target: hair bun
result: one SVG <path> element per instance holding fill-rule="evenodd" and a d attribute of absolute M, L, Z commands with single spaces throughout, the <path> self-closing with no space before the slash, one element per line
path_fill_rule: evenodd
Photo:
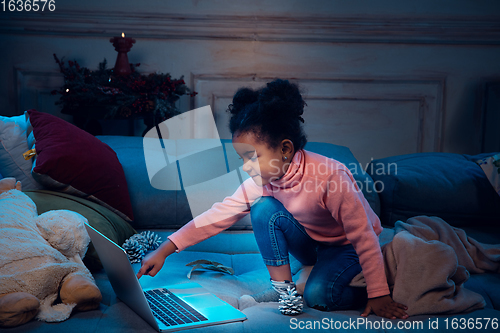
<path fill-rule="evenodd" d="M 303 122 L 303 118 L 300 116 L 303 114 L 305 102 L 303 100 L 297 85 L 286 80 L 277 79 L 267 84 L 266 88 L 262 89 L 259 100 L 261 112 L 267 116 L 274 118 L 287 117 L 293 116 Z"/>
<path fill-rule="evenodd" d="M 303 149 L 307 141 L 307 137 L 303 131 L 302 124 L 305 120 L 301 117 L 303 113 L 305 104 L 296 83 L 291 83 L 287 80 L 276 79 L 265 86 L 256 90 L 248 88 L 242 88 L 238 89 L 228 110 L 231 114 L 229 122 L 229 128 L 232 135 L 239 135 L 242 133 L 252 133 L 256 135 L 256 139 L 266 143 L 269 147 L 278 148 L 284 139 L 288 139 L 292 141 L 295 150 Z"/>
<path fill-rule="evenodd" d="M 240 88 L 236 93 L 233 98 L 232 104 L 229 105 L 229 111 L 233 114 L 237 114 L 244 109 L 244 107 L 250 104 L 257 102 L 259 97 L 259 91 L 255 91 L 249 88 Z"/>

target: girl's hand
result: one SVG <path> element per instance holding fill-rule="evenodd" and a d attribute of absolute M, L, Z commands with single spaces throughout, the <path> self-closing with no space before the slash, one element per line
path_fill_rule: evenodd
<path fill-rule="evenodd" d="M 408 309 L 408 307 L 402 304 L 393 301 L 390 295 L 383 296 L 374 298 L 369 298 L 365 309 L 361 316 L 366 317 L 372 312 L 379 316 L 391 319 L 395 319 L 397 318 L 402 319 L 406 319 L 410 316 L 404 311 Z"/>
<path fill-rule="evenodd" d="M 160 271 L 163 266 L 164 262 L 166 258 L 157 250 L 155 250 L 144 257 L 141 263 L 141 267 L 137 274 L 138 279 L 144 275 L 148 275 L 153 277 Z"/>
<path fill-rule="evenodd" d="M 167 240 L 156 250 L 145 256 L 141 263 L 141 267 L 137 274 L 138 279 L 144 275 L 148 275 L 153 277 L 160 271 L 163 266 L 165 261 L 168 256 L 176 251 L 177 247 L 174 243 L 169 240 Z"/>

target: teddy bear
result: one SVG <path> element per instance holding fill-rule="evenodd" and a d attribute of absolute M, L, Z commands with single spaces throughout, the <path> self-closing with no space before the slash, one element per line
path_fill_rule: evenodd
<path fill-rule="evenodd" d="M 0 327 L 11 327 L 21 325 L 35 318 L 48 322 L 59 322 L 67 319 L 73 310 L 84 311 L 95 309 L 99 307 L 102 296 L 91 274 L 82 261 L 90 241 L 84 225 L 87 220 L 80 214 L 66 210 L 55 210 L 38 215 L 35 203 L 21 191 L 21 183 L 12 178 L 0 179 Z"/>

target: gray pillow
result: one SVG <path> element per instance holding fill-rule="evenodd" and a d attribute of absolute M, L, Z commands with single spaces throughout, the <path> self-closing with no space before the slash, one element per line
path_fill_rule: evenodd
<path fill-rule="evenodd" d="M 408 218 L 420 215 L 437 216 L 456 227 L 471 226 L 482 224 L 498 224 L 500 215 L 500 198 L 492 187 L 481 168 L 474 162 L 480 157 L 448 153 L 419 153 L 390 157 L 372 161 L 368 168 L 379 192 L 381 203 L 381 222 L 392 226 L 398 220 L 406 221 Z"/>

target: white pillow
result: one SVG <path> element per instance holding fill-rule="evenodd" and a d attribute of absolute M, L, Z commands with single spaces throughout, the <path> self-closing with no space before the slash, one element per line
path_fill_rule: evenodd
<path fill-rule="evenodd" d="M 28 150 L 27 134 L 28 124 L 28 115 L 25 111 L 25 114 L 19 116 L 9 117 L 0 116 L 0 174 L 4 177 L 13 177 L 21 181 L 23 190 L 38 189 L 44 188 L 34 180 L 31 174 L 32 164 L 32 160 L 25 160 L 22 154 Z"/>
<path fill-rule="evenodd" d="M 485 173 L 486 176 L 494 188 L 496 192 L 500 195 L 500 152 L 499 154 L 476 161 L 480 166 Z"/>

